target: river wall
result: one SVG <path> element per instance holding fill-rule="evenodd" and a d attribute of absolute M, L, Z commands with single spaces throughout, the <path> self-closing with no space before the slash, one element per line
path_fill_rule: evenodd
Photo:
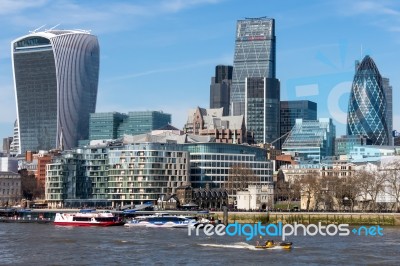
<path fill-rule="evenodd" d="M 284 212 L 228 212 L 228 223 L 232 223 L 236 222 L 241 223 L 255 223 L 259 222 L 266 223 L 276 223 L 281 222 L 284 224 L 289 223 L 291 224 L 295 222 L 305 224 L 316 224 L 320 222 L 323 224 L 339 224 L 362 225 L 393 225 L 400 226 L 400 213 L 320 213 L 298 212 L 294 213 Z M 216 212 L 217 219 L 223 220 L 223 212 Z"/>

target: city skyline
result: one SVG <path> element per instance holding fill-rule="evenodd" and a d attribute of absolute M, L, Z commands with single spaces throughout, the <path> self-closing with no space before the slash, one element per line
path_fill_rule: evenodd
<path fill-rule="evenodd" d="M 26 1 L 3 1 L 0 5 L 1 21 L 5 29 L 0 36 L 0 105 L 2 109 L 0 117 L 0 137 L 12 136 L 16 112 L 13 89 L 10 42 L 45 24 L 44 29 L 49 29 L 59 24 L 56 29 L 80 28 L 91 29 L 93 34 L 98 36 L 100 47 L 100 77 L 96 112 L 159 110 L 172 114 L 172 124 L 181 129 L 185 122 L 188 110 L 196 106 L 208 107 L 210 78 L 214 74 L 215 66 L 220 64 L 233 65 L 236 25 L 237 21 L 249 17 L 269 17 L 275 19 L 276 53 L 276 77 L 281 81 L 281 100 L 310 100 L 318 103 L 318 117 L 333 117 L 339 135 L 344 135 L 349 94 L 354 73 L 354 62 L 367 54 L 371 55 L 379 67 L 382 76 L 389 78 L 392 86 L 394 103 L 399 96 L 400 81 L 396 64 L 399 60 L 396 48 L 400 41 L 398 16 L 400 12 L 399 4 L 393 1 L 378 2 L 368 1 L 354 1 L 350 3 L 342 1 L 308 1 L 298 8 L 293 0 L 283 3 L 271 2 L 267 5 L 262 1 L 254 1 L 250 6 L 238 1 L 225 1 L 211 0 L 138 2 L 116 1 L 111 5 L 105 1 L 88 1 L 84 3 L 63 1 L 48 1 L 44 0 L 33 3 Z M 393 107 L 393 129 L 400 129 L 399 108 Z"/>

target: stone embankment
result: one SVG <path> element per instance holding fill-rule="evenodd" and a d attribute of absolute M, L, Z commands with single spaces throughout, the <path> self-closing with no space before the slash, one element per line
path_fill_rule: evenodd
<path fill-rule="evenodd" d="M 241 223 L 255 223 L 259 222 L 266 223 L 276 223 L 280 222 L 293 224 L 295 222 L 305 224 L 316 224 L 320 222 L 324 224 L 339 224 L 362 225 L 400 225 L 400 213 L 341 213 L 331 212 L 327 213 L 321 212 L 322 213 L 310 212 L 237 212 L 229 212 L 228 217 L 228 222 L 232 223 L 236 222 Z M 223 212 L 215 212 L 217 218 L 222 220 L 223 216 Z"/>

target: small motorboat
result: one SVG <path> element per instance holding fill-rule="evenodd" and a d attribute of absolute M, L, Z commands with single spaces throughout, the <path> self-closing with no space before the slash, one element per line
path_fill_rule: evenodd
<path fill-rule="evenodd" d="M 264 245 L 260 245 L 258 242 L 255 247 L 261 249 L 279 248 L 284 249 L 291 249 L 292 247 L 292 242 L 275 242 L 272 240 L 267 240 Z"/>

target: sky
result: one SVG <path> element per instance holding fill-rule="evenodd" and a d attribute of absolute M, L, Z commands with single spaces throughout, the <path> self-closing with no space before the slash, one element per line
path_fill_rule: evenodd
<path fill-rule="evenodd" d="M 42 30 L 51 28 L 57 25 L 57 29 L 86 29 L 98 37 L 100 48 L 100 73 L 96 112 L 116 111 L 120 112 L 154 110 L 172 114 L 172 125 L 182 128 L 186 121 L 188 110 L 197 106 L 208 108 L 210 83 L 217 64 L 233 64 L 236 24 L 238 19 L 267 16 L 276 19 L 276 74 L 281 83 L 281 100 L 310 100 L 318 103 L 318 117 L 332 117 L 337 129 L 337 136 L 345 134 L 346 115 L 355 61 L 368 54 L 373 58 L 382 76 L 388 77 L 393 88 L 394 129 L 400 130 L 400 106 L 396 104 L 400 97 L 400 51 L 400 1 L 336 0 L 332 1 L 260 0 L 249 1 L 231 0 L 153 0 L 122 1 L 92 0 L 83 1 L 51 0 L 0 0 L 0 97 L 0 137 L 12 136 L 14 122 L 16 115 L 14 88 L 12 73 L 10 45 L 11 41 L 43 26 Z"/>

